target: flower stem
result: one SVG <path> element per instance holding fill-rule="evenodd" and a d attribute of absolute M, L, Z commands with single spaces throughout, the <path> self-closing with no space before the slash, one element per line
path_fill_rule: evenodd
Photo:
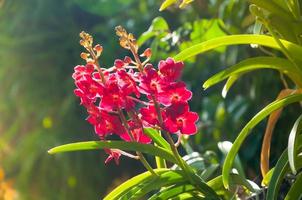
<path fill-rule="evenodd" d="M 198 185 L 195 180 L 191 175 L 193 173 L 194 173 L 190 166 L 184 161 L 180 155 L 170 134 L 165 131 L 162 131 L 167 141 L 170 145 L 171 150 L 175 157 L 178 162 L 179 167 L 183 169 L 189 181 L 194 185 Z M 163 127 L 163 119 L 161 114 L 160 107 L 154 95 L 152 95 L 153 103 L 154 101 L 154 106 L 158 116 L 159 122 L 161 127 Z"/>
<path fill-rule="evenodd" d="M 97 66 L 96 68 L 101 77 L 102 83 L 105 83 L 106 82 L 104 74 L 102 71 L 101 67 L 100 69 L 100 65 L 99 63 L 96 55 L 91 47 L 88 49 L 87 49 L 91 55 L 93 59 L 96 66 Z"/>
<path fill-rule="evenodd" d="M 145 158 L 141 152 L 136 151 L 136 153 L 138 156 L 141 162 L 148 171 L 152 174 L 156 176 L 157 176 L 157 175 L 153 169 Z M 135 139 L 131 133 L 130 128 L 125 117 L 123 113 L 119 108 L 118 111 L 118 112 L 121 120 L 131 140 L 131 141 L 135 141 Z"/>

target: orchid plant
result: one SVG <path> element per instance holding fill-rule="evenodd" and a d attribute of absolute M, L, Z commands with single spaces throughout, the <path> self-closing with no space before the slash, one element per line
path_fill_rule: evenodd
<path fill-rule="evenodd" d="M 180 79 L 184 63 L 168 58 L 159 62 L 158 67 L 154 67 L 149 61 L 152 54 L 151 49 L 147 48 L 140 55 L 136 40 L 132 33 L 128 33 L 123 27 L 118 26 L 115 33 L 119 36 L 120 46 L 132 52 L 133 58 L 127 56 L 122 59 L 116 59 L 113 66 L 108 68 L 101 67 L 99 59 L 104 48 L 99 44 L 94 45 L 92 36 L 84 32 L 80 33 L 80 44 L 87 50 L 80 55 L 86 61 L 86 65 L 79 65 L 74 68 L 73 78 L 77 87 L 74 91 L 75 95 L 80 98 L 80 104 L 86 108 L 88 115 L 87 120 L 93 127 L 101 141 L 95 142 L 85 142 L 69 144 L 53 148 L 48 153 L 54 153 L 66 151 L 94 149 L 103 148 L 108 155 L 105 163 L 114 160 L 117 165 L 121 155 L 140 161 L 148 171 L 145 175 L 152 180 L 160 179 L 171 172 L 167 167 L 167 160 L 183 169 L 172 172 L 180 176 L 178 181 L 186 180 L 191 185 L 198 189 L 201 193 L 196 195 L 207 193 L 214 198 L 218 198 L 217 194 L 207 185 L 181 157 L 177 149 L 181 142 L 182 135 L 192 135 L 198 133 L 196 124 L 199 118 L 198 113 L 190 111 L 188 102 L 192 97 L 192 93 Z M 149 163 L 142 153 L 156 155 L 156 170 Z M 112 141 L 107 139 L 112 135 L 116 135 L 123 141 Z M 118 194 L 114 191 L 106 197 L 110 199 Z M 173 139 L 172 134 L 177 135 L 176 139 Z M 135 154 L 128 152 L 133 150 Z"/>
<path fill-rule="evenodd" d="M 302 116 L 297 119 L 288 137 L 288 145 L 274 167 L 269 167 L 270 150 L 273 130 L 282 111 L 285 106 L 302 101 L 301 89 L 302 85 L 301 56 L 302 50 L 301 27 L 301 9 L 299 1 L 289 1 L 285 3 L 277 0 L 249 0 L 252 4 L 249 9 L 256 19 L 255 27 L 257 31 L 253 34 L 232 35 L 215 38 L 187 48 L 172 58 L 160 61 L 157 68 L 149 62 L 152 54 L 150 49 L 146 49 L 141 55 L 135 37 L 119 25 L 116 29 L 116 33 L 119 37 L 120 45 L 132 53 L 133 58 L 127 57 L 115 60 L 114 65 L 108 68 L 102 68 L 98 61 L 103 49 L 100 45 L 93 45 L 93 37 L 83 31 L 80 35 L 81 39 L 80 44 L 88 51 L 81 54 L 87 65 L 76 66 L 73 76 L 77 89 L 73 92 L 81 99 L 81 104 L 87 109 L 88 115 L 87 121 L 94 127 L 95 132 L 99 137 L 101 141 L 83 142 L 64 145 L 51 149 L 48 153 L 82 150 L 103 149 L 109 155 L 105 162 L 114 160 L 117 164 L 121 155 L 140 160 L 148 171 L 138 175 L 122 184 L 103 199 L 218 199 L 245 198 L 252 195 L 259 195 L 263 189 L 245 177 L 236 166 L 236 157 L 240 148 L 252 129 L 264 119 L 269 116 L 268 122 L 262 145 L 260 166 L 263 179 L 263 188 L 268 190 L 266 199 L 277 199 L 282 180 L 289 174 L 295 175 L 295 179 L 285 199 L 297 199 L 301 197 L 300 189 L 302 184 L 301 165 L 301 153 L 302 145 L 301 138 Z M 192 93 L 180 79 L 184 65 L 182 61 L 218 47 L 242 44 L 248 44 L 263 51 L 268 55 L 259 57 L 246 59 L 237 64 L 218 73 L 206 81 L 202 86 L 206 89 L 226 79 L 226 83 L 222 93 L 225 97 L 230 88 L 242 75 L 257 69 L 267 68 L 277 70 L 281 75 L 285 88 L 281 90 L 277 99 L 258 112 L 244 127 L 233 143 L 229 145 L 222 169 L 222 175 L 209 180 L 205 177 L 212 169 L 206 169 L 201 173 L 192 166 L 180 155 L 177 148 L 181 143 L 183 135 L 192 135 L 196 133 L 198 117 L 197 113 L 191 111 L 188 102 L 192 97 Z M 143 153 L 155 156 L 156 166 L 152 166 L 143 155 Z M 165 0 L 160 10 L 163 10 L 178 1 L 173 0 Z M 112 134 L 119 136 L 122 141 L 108 140 Z M 264 49 L 264 47 L 282 52 L 275 55 L 273 50 Z M 187 5 L 193 1 L 182 1 Z"/>
<path fill-rule="evenodd" d="M 93 125 L 95 132 L 102 141 L 106 141 L 106 137 L 113 134 L 118 135 L 122 140 L 136 142 L 144 144 L 149 144 L 153 140 L 145 133 L 145 129 L 150 128 L 165 135 L 171 147 L 175 148 L 176 145 L 169 134 L 177 134 L 180 138 L 182 134 L 192 135 L 197 132 L 196 123 L 198 119 L 197 113 L 189 111 L 189 107 L 188 100 L 192 98 L 192 93 L 186 87 L 184 82 L 178 81 L 180 77 L 184 65 L 183 62 L 176 62 L 171 58 L 159 62 L 158 69 L 148 62 L 152 54 L 149 48 L 144 51 L 141 55 L 138 55 L 138 47 L 135 39 L 133 35 L 127 33 L 125 29 L 120 26 L 116 28 L 116 33 L 120 38 L 120 45 L 124 48 L 130 50 L 135 60 L 127 56 L 123 60 L 119 59 L 115 60 L 113 67 L 107 68 L 101 68 L 98 59 L 100 56 L 103 48 L 98 44 L 93 47 L 93 39 L 88 33 L 82 32 L 80 35 L 81 39 L 80 44 L 88 51 L 80 56 L 88 63 L 84 66 L 76 66 L 74 70 L 73 78 L 77 87 L 74 91 L 75 95 L 79 97 L 82 105 L 86 108 L 89 115 L 87 121 Z M 105 162 L 106 163 L 113 159 L 118 163 L 119 157 L 123 155 L 133 158 L 139 159 L 150 172 L 155 173 L 140 152 L 135 156 L 118 149 L 104 149 L 110 155 Z M 145 58 L 144 62 L 140 58 Z"/>

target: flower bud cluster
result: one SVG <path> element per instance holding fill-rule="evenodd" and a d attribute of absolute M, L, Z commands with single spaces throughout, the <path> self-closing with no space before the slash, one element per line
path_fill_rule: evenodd
<path fill-rule="evenodd" d="M 129 57 L 115 60 L 113 68 L 99 68 L 97 62 L 89 62 L 85 65 L 79 65 L 74 68 L 73 78 L 77 87 L 74 91 L 75 95 L 79 97 L 83 106 L 87 109 L 88 115 L 87 121 L 92 124 L 97 134 L 101 140 L 105 140 L 107 136 L 114 134 L 126 141 L 134 141 L 142 143 L 150 143 L 151 139 L 144 133 L 144 127 L 150 127 L 171 133 L 184 134 L 191 135 L 197 132 L 196 123 L 198 119 L 197 113 L 190 111 L 188 103 L 192 96 L 192 92 L 187 89 L 184 82 L 179 81 L 184 66 L 183 62 L 176 62 L 171 58 L 160 61 L 157 68 L 148 62 L 152 54 L 150 49 L 146 49 L 139 57 L 137 54 L 136 43 L 132 34 L 128 34 L 124 29 L 120 28 L 116 30 L 120 37 L 120 41 L 122 46 L 128 49 L 135 47 L 133 52 L 135 59 L 134 61 Z M 110 155 L 107 161 L 114 159 L 117 161 L 120 155 L 117 151 L 105 150 Z M 92 39 L 88 37 L 89 41 L 85 43 L 91 46 Z M 144 62 L 139 61 L 144 58 Z"/>

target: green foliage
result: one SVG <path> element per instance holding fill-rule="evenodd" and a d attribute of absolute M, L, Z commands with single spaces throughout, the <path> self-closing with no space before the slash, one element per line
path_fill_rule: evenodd
<path fill-rule="evenodd" d="M 73 96 L 70 76 L 73 63 L 79 63 L 78 55 L 81 50 L 76 44 L 78 33 L 82 28 L 92 32 L 102 41 L 107 53 L 103 57 L 102 63 L 112 62 L 112 55 L 120 54 L 112 31 L 114 26 L 122 23 L 136 33 L 143 32 L 138 41 L 139 45 L 151 46 L 154 60 L 171 56 L 179 60 L 187 61 L 184 77 L 194 92 L 193 110 L 199 110 L 201 118 L 200 133 L 192 140 L 182 139 L 183 146 L 189 155 L 183 157 L 185 171 L 178 166 L 174 169 L 154 169 L 159 176 L 155 177 L 149 172 L 143 173 L 123 183 L 108 195 L 106 199 L 202 199 L 207 197 L 230 199 L 241 194 L 236 193 L 242 189 L 244 196 L 257 195 L 261 192 L 257 186 L 246 178 L 255 179 L 249 175 L 258 172 L 258 159 L 254 158 L 261 138 L 260 134 L 254 134 L 252 139 L 246 137 L 253 132 L 263 132 L 264 119 L 275 111 L 295 102 L 300 102 L 302 98 L 300 90 L 302 86 L 302 42 L 301 1 L 261 0 L 249 0 L 251 15 L 247 13 L 246 1 L 226 0 L 196 1 L 182 1 L 181 7 L 188 3 L 193 4 L 180 12 L 172 5 L 180 1 L 164 1 L 160 10 L 169 9 L 159 17 L 155 8 L 160 6 L 152 1 L 114 0 L 77 0 L 68 2 L 54 1 L 35 1 L 25 2 L 15 0 L 4 4 L 1 14 L 0 57 L 0 78 L 1 82 L 0 107 L 1 117 L 0 158 L 11 177 L 16 179 L 18 187 L 24 199 L 94 199 L 99 198 L 98 194 L 104 192 L 108 169 L 104 169 L 97 154 L 80 154 L 60 155 L 55 157 L 45 156 L 45 152 L 50 147 L 70 141 L 91 140 L 90 136 L 82 135 L 88 128 L 81 122 L 85 115 L 77 110 L 76 102 Z M 298 199 L 301 186 L 301 154 L 300 125 L 301 117 L 297 119 L 301 109 L 296 105 L 287 108 L 278 123 L 273 138 L 268 142 L 274 144 L 270 150 L 274 167 L 264 175 L 263 183 L 269 186 L 267 199 L 276 199 L 279 194 L 288 199 Z M 169 144 L 154 129 L 145 129 L 145 133 L 152 138 L 156 146 L 117 142 L 83 142 L 55 148 L 50 152 L 107 148 L 117 148 L 147 153 L 180 165 L 178 158 L 173 156 Z M 224 162 L 222 176 L 219 161 L 226 157 L 218 152 L 217 143 L 226 139 L 235 141 L 230 149 Z M 286 195 L 280 188 L 286 179 L 292 172 L 295 176 L 295 180 Z M 267 104 L 278 94 L 282 87 L 293 89 L 293 94 Z M 224 100 L 213 86 L 227 79 L 221 96 L 225 97 L 232 86 L 234 91 Z M 264 108 L 250 120 L 250 115 L 260 108 Z M 206 90 L 201 98 L 200 86 L 201 82 Z M 242 153 L 239 165 L 237 158 L 239 149 Z M 207 80 L 204 80 L 218 70 L 219 72 Z M 201 152 L 197 155 L 192 152 L 196 149 Z M 244 80 L 238 78 L 249 73 Z M 209 149 L 217 153 L 202 152 Z M 218 66 L 232 66 L 225 69 Z M 285 145 L 288 140 L 287 149 L 283 151 Z M 291 131 L 287 131 L 295 121 Z M 240 175 L 232 173 L 236 169 Z M 238 136 L 235 134 L 243 127 Z M 54 186 L 52 191 L 48 185 Z M 197 187 L 194 183 L 201 182 Z M 152 23 L 149 28 L 145 25 Z M 65 132 L 76 133 L 72 135 Z"/>

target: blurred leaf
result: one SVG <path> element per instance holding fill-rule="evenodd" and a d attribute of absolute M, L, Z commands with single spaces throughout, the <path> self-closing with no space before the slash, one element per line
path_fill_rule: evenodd
<path fill-rule="evenodd" d="M 219 150 L 223 153 L 224 157 L 226 157 L 232 147 L 233 144 L 231 142 L 227 141 L 222 141 L 224 142 L 219 142 L 218 145 Z M 238 155 L 237 154 L 234 162 L 234 168 L 237 170 L 238 174 L 244 178 L 246 178 L 242 164 Z"/>
<path fill-rule="evenodd" d="M 165 0 L 161 5 L 159 11 L 163 11 L 164 10 L 173 4 L 177 2 L 177 0 Z"/>
<path fill-rule="evenodd" d="M 218 170 L 219 166 L 219 164 L 213 164 L 209 166 L 204 169 L 200 175 L 201 178 L 206 181 Z"/>
<path fill-rule="evenodd" d="M 182 8 L 183 8 L 194 1 L 195 0 L 182 0 L 182 2 L 179 7 Z"/>
<path fill-rule="evenodd" d="M 286 19 L 291 19 L 291 15 L 284 9 L 274 2 L 273 1 L 261 0 L 248 0 L 252 3 L 262 8 L 263 8 L 268 11 L 277 15 L 281 16 Z"/>
<path fill-rule="evenodd" d="M 126 7 L 132 3 L 133 3 L 133 0 L 75 0 L 75 4 L 76 3 L 83 9 L 88 12 L 92 13 L 96 15 L 105 16 L 111 16 L 115 15 L 120 12 L 123 12 L 126 8 Z"/>
<path fill-rule="evenodd" d="M 259 189 L 259 187 L 255 187 L 254 184 L 250 184 L 252 183 L 248 180 L 237 174 L 232 174 L 234 173 L 230 174 L 230 186 L 234 186 L 238 185 L 246 187 L 249 191 L 253 192 L 257 192 Z M 222 176 L 219 176 L 207 182 L 208 185 L 216 191 L 221 190 L 226 190 L 223 186 Z"/>
<path fill-rule="evenodd" d="M 298 174 L 300 175 L 297 175 L 296 179 L 292 186 L 291 185 L 290 189 L 285 198 L 285 200 L 294 200 L 301 199 L 302 195 L 301 191 L 302 185 L 302 173 Z"/>
<path fill-rule="evenodd" d="M 143 45 L 145 42 L 153 37 L 160 36 L 160 38 L 164 37 L 169 31 L 169 26 L 165 19 L 161 17 L 158 17 L 154 18 L 149 29 L 140 36 L 137 42 L 139 46 Z M 154 49 L 153 47 L 152 49 Z"/>
<path fill-rule="evenodd" d="M 205 167 L 205 163 L 203 157 L 197 152 L 193 152 L 189 154 L 184 156 L 183 159 L 188 165 L 199 171 L 203 170 Z M 172 169 L 178 169 L 180 168 L 176 165 L 172 166 Z"/>

